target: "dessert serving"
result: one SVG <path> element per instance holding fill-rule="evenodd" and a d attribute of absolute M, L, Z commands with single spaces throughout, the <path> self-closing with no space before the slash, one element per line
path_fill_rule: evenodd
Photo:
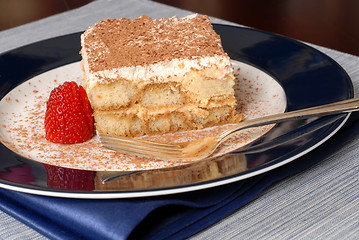
<path fill-rule="evenodd" d="M 50 105 L 61 106 L 60 110 L 67 107 L 52 101 L 51 92 L 68 82 L 74 81 L 79 85 L 83 84 L 82 73 L 79 61 L 41 73 L 17 86 L 6 95 L 0 102 L 0 141 L 9 149 L 21 156 L 41 163 L 74 169 L 101 171 L 134 171 L 154 169 L 161 169 L 176 166 L 180 163 L 140 158 L 102 148 L 99 139 L 96 135 L 90 139 L 81 143 L 71 144 L 64 144 L 54 143 L 46 138 L 46 112 Z M 251 119 L 273 114 L 284 112 L 286 105 L 285 93 L 280 84 L 269 75 L 250 65 L 236 61 L 232 61 L 236 79 L 235 91 L 238 102 L 238 109 L 247 119 Z M 227 129 L 228 124 L 194 131 L 183 131 L 174 133 L 146 136 L 146 139 L 162 142 L 183 142 L 195 140 L 201 137 L 215 136 Z M 214 156 L 221 156 L 257 139 L 270 130 L 272 126 L 268 125 L 244 130 L 225 142 Z M 66 88 L 54 95 L 59 97 L 67 92 Z M 88 127 L 86 132 L 91 133 L 91 120 L 86 123 Z M 83 121 L 76 121 L 76 125 L 84 126 Z M 75 137 L 73 133 L 67 136 Z M 56 118 L 62 118 L 59 114 Z M 91 136 L 90 134 L 86 134 L 83 136 Z M 67 119 L 78 119 L 71 117 Z M 66 104 L 68 109 L 71 106 Z"/>
<path fill-rule="evenodd" d="M 229 56 L 223 50 L 220 38 L 215 32 L 208 17 L 196 14 L 181 18 L 173 17 L 154 20 L 147 16 L 142 16 L 132 20 L 123 18 L 103 20 L 87 29 L 81 37 L 82 66 L 84 73 L 84 85 L 91 104 L 96 125 L 96 130 L 100 133 L 122 136 L 136 136 L 158 134 L 197 129 L 240 121 L 243 116 L 236 111 L 236 99 L 234 95 L 234 77 Z"/>
<path fill-rule="evenodd" d="M 81 63 L 77 62 L 65 65 L 43 72 L 23 82 L 6 94 L 0 101 L 0 140 L 3 145 L 20 156 L 52 166 L 95 171 L 133 171 L 161 169 L 182 165 L 182 163 L 171 162 L 133 156 L 103 148 L 95 131 L 94 118 L 97 122 L 96 126 L 100 132 L 104 129 L 111 130 L 111 134 L 119 134 L 134 136 L 149 134 L 145 139 L 158 142 L 188 142 L 203 137 L 216 136 L 230 127 L 230 122 L 241 119 L 241 112 L 248 120 L 285 111 L 286 104 L 285 92 L 278 82 L 269 75 L 252 66 L 229 58 L 223 51 L 219 37 L 213 30 L 207 17 L 194 15 L 183 18 L 174 18 L 154 20 L 144 16 L 132 21 L 124 19 L 105 20 L 87 30 L 82 39 L 83 46 L 82 53 L 84 58 Z M 132 59 L 131 41 L 127 45 L 118 37 L 111 39 L 97 36 L 102 28 L 111 32 L 115 28 L 108 25 L 123 21 L 129 23 L 122 26 L 129 35 L 128 28 L 139 29 L 133 24 L 142 22 L 143 35 L 151 31 L 145 25 L 157 26 L 152 32 L 160 31 L 162 37 L 160 42 L 152 41 L 152 48 L 145 40 L 130 34 L 139 50 L 141 44 L 149 51 L 161 47 L 163 51 L 151 52 L 152 59 L 143 49 Z M 272 125 L 245 130 L 225 141 L 213 156 L 219 157 L 255 140 L 270 130 Z M 116 50 L 122 44 L 127 51 L 121 52 Z M 169 36 L 165 38 L 161 32 L 167 32 Z M 153 39 L 157 39 L 157 35 L 153 33 Z M 196 131 L 179 131 L 194 129 Z M 172 55 L 168 52 L 175 49 Z M 135 61 L 142 61 L 141 65 Z M 121 131 L 115 132 L 118 127 Z M 110 33 L 107 37 L 115 35 Z"/>

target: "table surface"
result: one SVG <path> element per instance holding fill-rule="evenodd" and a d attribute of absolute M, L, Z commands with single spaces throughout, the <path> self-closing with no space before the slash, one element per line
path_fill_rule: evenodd
<path fill-rule="evenodd" d="M 156 0 L 154 1 L 199 13 L 208 15 L 258 29 L 275 33 L 296 39 L 359 56 L 359 0 L 303 0 L 299 1 L 295 0 L 275 0 L 270 1 L 254 0 L 181 0 Z M 14 0 L 10 1 L 0 1 L 0 31 L 55 14 L 76 8 L 93 1 L 91 0 L 78 0 L 74 1 L 68 0 Z"/>

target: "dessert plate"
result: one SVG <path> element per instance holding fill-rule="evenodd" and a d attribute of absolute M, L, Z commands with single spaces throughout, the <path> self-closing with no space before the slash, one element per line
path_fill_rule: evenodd
<path fill-rule="evenodd" d="M 345 122 L 349 114 L 279 124 L 270 129 L 263 130 L 259 135 L 247 141 L 248 145 L 239 152 L 219 156 L 215 159 L 184 165 L 171 165 L 159 168 L 153 167 L 112 168 L 108 169 L 88 167 L 84 168 L 73 163 L 78 157 L 74 158 L 71 165 L 55 165 L 51 162 L 38 161 L 35 155 L 28 155 L 15 151 L 6 135 L 16 128 L 8 128 L 5 120 L 11 118 L 20 131 L 25 131 L 22 137 L 30 135 L 32 126 L 24 126 L 16 121 L 17 113 L 11 111 L 18 105 L 32 107 L 32 112 L 36 112 L 36 100 L 41 90 L 49 91 L 51 86 L 64 80 L 63 72 L 72 72 L 68 69 L 79 69 L 80 32 L 39 42 L 10 51 L 0 56 L 0 114 L 1 126 L 0 163 L 0 187 L 30 193 L 49 196 L 81 198 L 119 198 L 151 196 L 187 192 L 221 185 L 244 179 L 276 168 L 294 160 L 317 147 L 331 137 Z M 283 111 L 286 107 L 288 111 L 353 98 L 353 88 L 349 76 L 336 62 L 324 54 L 300 42 L 276 35 L 251 29 L 214 24 L 214 28 L 221 37 L 224 49 L 234 61 L 234 65 L 259 74 L 254 77 L 242 76 L 242 79 L 258 77 L 261 81 L 275 81 L 269 86 L 264 86 L 260 95 L 268 99 L 268 105 L 262 105 L 261 114 L 268 114 Z M 229 145 L 237 149 L 239 141 L 234 141 Z M 61 159 L 61 155 L 51 154 L 52 159 Z M 248 89 L 254 89 L 252 84 Z M 32 134 L 32 141 L 36 141 Z M 43 153 L 50 152 L 43 149 Z M 44 159 L 49 157 L 43 154 Z M 35 84 L 40 87 L 33 88 Z M 24 148 L 29 148 L 26 143 Z"/>
<path fill-rule="evenodd" d="M 185 163 L 170 161 L 163 161 L 147 158 L 142 158 L 116 152 L 103 148 L 97 136 L 83 143 L 66 145 L 53 143 L 45 140 L 44 115 L 46 111 L 46 102 L 49 97 L 51 90 L 66 81 L 76 81 L 80 84 L 83 84 L 80 61 L 53 69 L 38 75 L 21 84 L 9 92 L 0 102 L 0 140 L 8 148 L 22 156 L 46 164 L 75 169 L 98 171 L 140 171 L 154 169 L 160 169 L 183 165 Z M 244 115 L 246 120 L 284 112 L 286 107 L 286 99 L 284 90 L 277 81 L 267 74 L 251 65 L 232 60 L 235 78 L 235 95 L 238 100 L 237 109 Z M 225 125 L 196 130 L 149 136 L 143 136 L 147 139 L 159 142 L 185 142 L 203 137 L 218 135 L 232 124 Z M 272 126 L 263 126 L 244 130 L 222 143 L 213 157 L 220 156 L 235 150 L 259 138 L 269 130 Z"/>

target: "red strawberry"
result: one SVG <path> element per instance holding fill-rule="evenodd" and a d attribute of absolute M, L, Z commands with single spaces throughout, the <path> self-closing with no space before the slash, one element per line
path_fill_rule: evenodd
<path fill-rule="evenodd" d="M 45 115 L 45 124 L 46 140 L 56 143 L 71 144 L 84 142 L 90 139 L 94 134 L 94 122 L 92 114 L 93 112 L 86 93 L 83 87 L 78 85 L 74 82 L 65 82 L 64 84 L 57 87 L 51 91 L 49 99 L 47 103 L 47 107 Z"/>

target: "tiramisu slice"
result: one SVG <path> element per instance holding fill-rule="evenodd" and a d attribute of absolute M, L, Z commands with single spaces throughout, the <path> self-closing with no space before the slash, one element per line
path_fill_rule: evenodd
<path fill-rule="evenodd" d="M 236 100 L 234 96 L 234 78 L 229 56 L 223 51 L 220 38 L 215 32 L 208 17 L 195 14 L 182 18 L 173 17 L 154 20 L 147 16 L 142 16 L 132 20 L 123 18 L 103 20 L 89 28 L 81 35 L 82 55 L 82 64 L 84 72 L 84 85 L 93 108 L 97 131 L 106 134 L 124 136 L 136 136 L 190 130 L 239 121 L 242 115 L 236 112 Z"/>

